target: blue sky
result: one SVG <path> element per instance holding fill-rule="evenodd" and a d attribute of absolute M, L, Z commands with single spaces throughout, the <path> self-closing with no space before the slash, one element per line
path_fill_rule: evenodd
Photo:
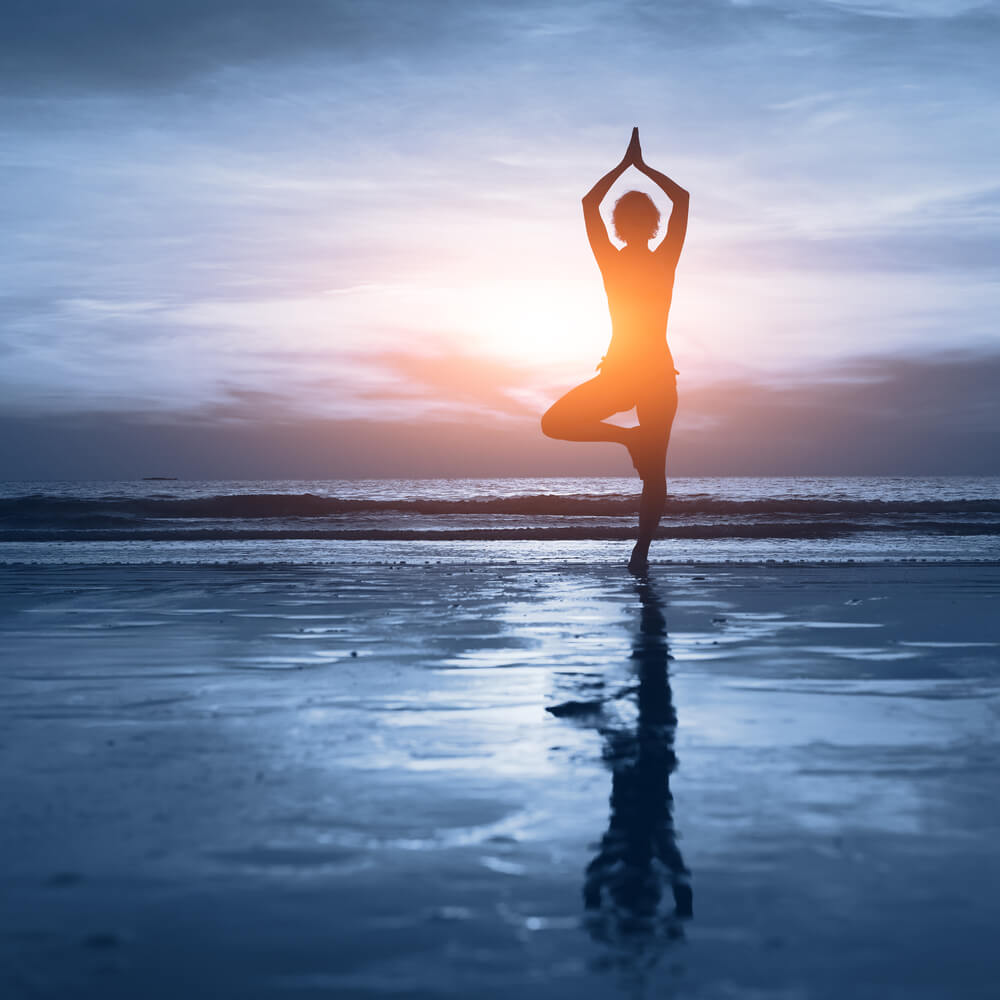
<path fill-rule="evenodd" d="M 948 0 L 748 2 L 350 2 L 239 0 L 26 2 L 7 2 L 0 48 L 0 217 L 0 456 L 9 478 L 147 474 L 283 476 L 627 472 L 627 459 L 611 447 L 579 448 L 541 438 L 536 416 L 557 393 L 590 376 L 610 334 L 600 281 L 584 238 L 579 198 L 620 156 L 632 125 L 639 124 L 648 160 L 692 191 L 690 234 L 678 272 L 669 337 L 681 374 L 681 403 L 669 460 L 674 473 L 1000 472 L 995 387 L 1000 370 L 1000 59 L 1000 4 Z"/>

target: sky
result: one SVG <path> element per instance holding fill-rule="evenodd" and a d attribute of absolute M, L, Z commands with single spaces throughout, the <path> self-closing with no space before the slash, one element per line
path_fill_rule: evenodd
<path fill-rule="evenodd" d="M 668 337 L 679 371 L 680 404 L 667 463 L 671 475 L 1000 474 L 1000 58 L 1000 2 L 963 0 L 482 0 L 143 0 L 6 0 L 0 51 L 0 457 L 4 478 L 330 478 L 368 476 L 627 474 L 625 449 L 545 440 L 537 418 L 558 395 L 592 375 L 611 334 L 603 288 L 585 238 L 579 198 L 621 157 L 633 125 L 639 125 L 646 160 L 692 192 L 687 242 L 678 268 Z M 631 171 L 604 204 L 629 188 L 656 191 Z"/>

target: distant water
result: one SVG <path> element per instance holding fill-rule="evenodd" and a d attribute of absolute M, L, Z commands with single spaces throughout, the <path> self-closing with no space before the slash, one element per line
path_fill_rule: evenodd
<path fill-rule="evenodd" d="M 9 482 L 0 485 L 0 563 L 182 562 L 311 563 L 356 559 L 435 558 L 467 550 L 467 556 L 538 558 L 564 557 L 617 558 L 637 526 L 638 481 L 631 478 L 503 478 L 483 479 L 247 481 Z M 653 559 L 682 561 L 943 560 L 1000 560 L 1000 477 L 882 478 L 802 478 L 693 478 L 669 480 L 670 494 Z"/>

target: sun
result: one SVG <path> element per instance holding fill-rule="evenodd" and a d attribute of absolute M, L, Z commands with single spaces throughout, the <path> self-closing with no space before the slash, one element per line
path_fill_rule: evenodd
<path fill-rule="evenodd" d="M 556 363 L 595 365 L 604 352 L 610 337 L 610 320 L 600 288 L 594 289 L 592 281 L 509 279 L 475 283 L 456 291 L 450 302 L 457 329 L 468 331 L 476 351 L 512 363 L 530 365 L 550 365 Z"/>

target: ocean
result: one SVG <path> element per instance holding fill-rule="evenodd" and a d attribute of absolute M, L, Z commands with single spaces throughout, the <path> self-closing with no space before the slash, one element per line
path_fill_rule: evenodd
<path fill-rule="evenodd" d="M 633 478 L 499 478 L 480 479 L 188 481 L 10 482 L 0 484 L 0 564 L 316 564 L 351 561 L 452 558 L 466 550 L 475 557 L 610 560 L 623 558 L 637 525 L 638 482 Z M 701 562 L 1000 561 L 1000 477 L 747 477 L 672 479 L 660 533 L 650 555 L 654 562 Z"/>

